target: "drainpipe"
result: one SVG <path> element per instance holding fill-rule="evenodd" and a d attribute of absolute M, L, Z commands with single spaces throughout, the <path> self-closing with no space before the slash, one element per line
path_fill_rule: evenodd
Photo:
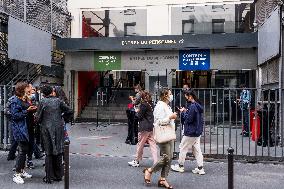
<path fill-rule="evenodd" d="M 279 114 L 280 114 L 279 122 L 281 127 L 281 131 L 280 132 L 282 136 L 281 137 L 281 142 L 283 146 L 284 140 L 283 134 L 284 124 L 284 88 L 284 75 L 283 77 L 284 71 L 284 66 L 283 59 L 284 61 L 283 55 L 284 57 L 283 38 L 283 26 L 284 22 L 282 20 L 282 16 L 283 16 L 282 12 L 284 8 L 283 5 L 281 5 L 280 10 L 280 20 L 281 18 L 280 25 L 281 30 L 280 33 L 280 52 L 281 52 L 279 64 L 279 89 L 280 110 Z"/>

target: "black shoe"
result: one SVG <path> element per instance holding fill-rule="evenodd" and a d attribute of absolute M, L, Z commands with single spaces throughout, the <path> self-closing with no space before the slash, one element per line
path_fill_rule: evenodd
<path fill-rule="evenodd" d="M 44 154 L 42 153 L 40 154 L 35 156 L 35 159 L 40 159 L 44 157 Z"/>
<path fill-rule="evenodd" d="M 145 146 L 143 147 L 147 147 L 151 146 L 147 143 L 143 145 Z"/>
<path fill-rule="evenodd" d="M 45 176 L 43 179 L 43 183 L 44 182 L 48 184 L 52 184 L 53 180 L 51 179 L 47 179 Z"/>
<path fill-rule="evenodd" d="M 127 144 L 131 144 L 131 141 L 130 140 L 126 140 L 125 143 Z"/>
<path fill-rule="evenodd" d="M 131 142 L 131 145 L 137 145 L 137 143 L 135 142 Z"/>
<path fill-rule="evenodd" d="M 58 182 L 62 181 L 62 178 L 56 178 L 58 179 L 53 179 L 54 181 Z"/>
<path fill-rule="evenodd" d="M 242 135 L 244 137 L 249 137 L 249 133 L 245 131 L 244 131 L 239 135 Z"/>
<path fill-rule="evenodd" d="M 32 161 L 28 161 L 27 164 L 27 168 L 32 169 L 34 169 L 35 168 L 33 162 Z"/>
<path fill-rule="evenodd" d="M 9 154 L 7 158 L 7 161 L 11 161 L 16 159 L 16 156 L 15 155 L 11 155 Z"/>

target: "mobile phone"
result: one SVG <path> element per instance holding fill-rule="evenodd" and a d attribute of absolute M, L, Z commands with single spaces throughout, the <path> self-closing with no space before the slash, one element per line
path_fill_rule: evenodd
<path fill-rule="evenodd" d="M 175 112 L 178 113 L 180 113 L 180 109 L 177 105 L 175 108 Z"/>

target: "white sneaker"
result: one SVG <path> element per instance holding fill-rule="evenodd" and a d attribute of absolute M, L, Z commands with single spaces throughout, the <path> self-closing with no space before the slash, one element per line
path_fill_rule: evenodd
<path fill-rule="evenodd" d="M 24 181 L 22 177 L 20 176 L 23 174 L 14 174 L 13 177 L 13 182 L 15 182 L 17 184 L 24 184 Z"/>
<path fill-rule="evenodd" d="M 183 173 L 185 171 L 184 168 L 185 167 L 181 167 L 177 164 L 173 165 L 171 165 L 171 168 L 173 171 Z"/>
<path fill-rule="evenodd" d="M 192 169 L 192 173 L 201 175 L 205 175 L 205 173 L 204 168 L 200 169 L 196 168 L 193 170 Z"/>
<path fill-rule="evenodd" d="M 139 163 L 137 160 L 132 160 L 134 161 L 128 162 L 129 166 L 135 167 L 139 167 L 140 164 Z"/>
<path fill-rule="evenodd" d="M 21 177 L 24 178 L 32 178 L 32 175 L 28 174 L 28 173 L 24 171 L 21 173 Z"/>

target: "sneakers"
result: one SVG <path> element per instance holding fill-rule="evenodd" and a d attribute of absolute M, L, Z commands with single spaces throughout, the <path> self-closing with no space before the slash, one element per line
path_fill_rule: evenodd
<path fill-rule="evenodd" d="M 24 184 L 24 181 L 22 177 L 20 176 L 23 174 L 14 174 L 13 178 L 13 182 L 15 182 L 17 184 Z"/>
<path fill-rule="evenodd" d="M 27 164 L 27 168 L 32 169 L 34 169 L 35 168 L 33 162 L 32 161 L 28 161 Z"/>
<path fill-rule="evenodd" d="M 24 171 L 21 173 L 21 177 L 24 178 L 32 178 L 32 175 L 28 174 L 28 173 Z"/>
<path fill-rule="evenodd" d="M 139 163 L 137 160 L 132 160 L 134 161 L 128 162 L 129 166 L 135 167 L 139 167 L 140 164 Z"/>
<path fill-rule="evenodd" d="M 184 168 L 185 167 L 180 167 L 179 164 L 174 164 L 176 165 L 171 165 L 171 168 L 173 171 L 183 173 L 185 171 Z"/>
<path fill-rule="evenodd" d="M 192 173 L 201 175 L 205 175 L 205 173 L 204 168 L 200 169 L 196 168 L 193 170 L 192 169 Z"/>

